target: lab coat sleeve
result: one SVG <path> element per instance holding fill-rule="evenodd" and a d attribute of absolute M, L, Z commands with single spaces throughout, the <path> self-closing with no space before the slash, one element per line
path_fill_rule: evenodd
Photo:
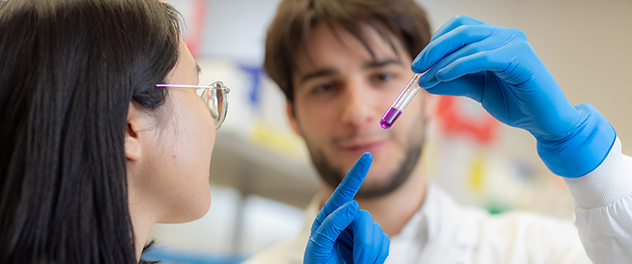
<path fill-rule="evenodd" d="M 575 224 L 578 229 L 579 235 L 589 257 L 595 264 L 608 263 L 632 263 L 632 157 L 621 154 L 621 143 L 617 137 L 611 151 L 601 165 L 591 172 L 579 178 L 565 178 L 564 180 L 575 202 Z"/>

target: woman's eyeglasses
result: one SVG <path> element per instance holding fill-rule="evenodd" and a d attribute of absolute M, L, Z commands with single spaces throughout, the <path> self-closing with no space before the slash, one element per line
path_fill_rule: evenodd
<path fill-rule="evenodd" d="M 226 117 L 228 104 L 228 94 L 230 90 L 222 81 L 217 81 L 207 86 L 186 85 L 168 84 L 156 84 L 157 87 L 189 88 L 195 88 L 197 93 L 202 99 L 209 109 L 214 120 L 215 130 L 219 129 L 224 121 Z"/>

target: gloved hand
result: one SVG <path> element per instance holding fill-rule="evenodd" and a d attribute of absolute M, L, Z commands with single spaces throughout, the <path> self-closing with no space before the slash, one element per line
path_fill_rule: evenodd
<path fill-rule="evenodd" d="M 356 201 L 352 200 L 360 187 L 368 171 L 372 161 L 372 154 L 364 153 L 353 166 L 317 215 L 313 223 L 309 240 L 304 255 L 304 263 L 311 264 L 322 264 L 349 263 L 364 264 L 383 263 L 389 254 L 390 240 L 377 223 L 373 222 L 372 216 L 365 210 L 360 210 Z"/>
<path fill-rule="evenodd" d="M 584 104 L 573 107 L 565 97 L 559 85 L 533 50 L 523 32 L 517 29 L 511 29 L 489 24 L 464 16 L 455 16 L 437 31 L 426 48 L 420 52 L 411 65 L 412 70 L 417 73 L 428 71 L 419 80 L 419 85 L 429 93 L 442 95 L 467 96 L 479 102 L 494 117 L 505 124 L 527 130 L 536 137 L 539 156 L 551 171 L 561 176 L 570 177 L 578 177 L 584 175 L 599 166 L 609 152 L 616 136 L 613 128 L 595 108 L 588 104 Z"/>

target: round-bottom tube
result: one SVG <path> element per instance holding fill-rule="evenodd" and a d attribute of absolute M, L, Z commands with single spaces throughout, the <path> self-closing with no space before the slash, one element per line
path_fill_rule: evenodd
<path fill-rule="evenodd" d="M 380 122 L 381 127 L 385 129 L 390 129 L 394 123 L 399 117 L 410 102 L 421 88 L 418 85 L 418 81 L 422 73 L 414 75 L 403 90 L 399 95 L 395 101 L 383 116 Z"/>
<path fill-rule="evenodd" d="M 401 110 L 391 107 L 390 107 L 384 115 L 380 121 L 380 124 L 383 129 L 390 129 L 396 120 L 398 119 L 402 112 Z"/>

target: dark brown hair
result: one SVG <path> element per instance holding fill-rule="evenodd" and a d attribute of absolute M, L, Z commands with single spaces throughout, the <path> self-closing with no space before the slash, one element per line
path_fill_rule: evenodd
<path fill-rule="evenodd" d="M 359 25 L 366 24 L 371 26 L 394 47 L 386 31 L 394 35 L 401 42 L 412 59 L 428 44 L 431 37 L 429 22 L 425 12 L 419 5 L 412 0 L 285 0 L 280 4 L 276 15 L 267 32 L 264 66 L 267 73 L 279 86 L 291 104 L 293 100 L 292 73 L 297 69 L 296 60 L 299 49 L 306 49 L 305 44 L 313 27 L 320 24 L 326 24 L 330 29 L 335 25 L 339 25 L 358 38 L 372 56 L 373 52 L 362 35 Z"/>
<path fill-rule="evenodd" d="M 11 0 L 0 5 L 0 264 L 48 263 L 81 264 L 87 263 L 112 264 L 137 263 L 134 245 L 134 236 L 128 207 L 126 161 L 124 150 L 124 139 L 130 101 L 153 113 L 161 110 L 168 95 L 166 89 L 157 87 L 176 64 L 178 57 L 180 16 L 174 8 L 157 0 Z"/>

